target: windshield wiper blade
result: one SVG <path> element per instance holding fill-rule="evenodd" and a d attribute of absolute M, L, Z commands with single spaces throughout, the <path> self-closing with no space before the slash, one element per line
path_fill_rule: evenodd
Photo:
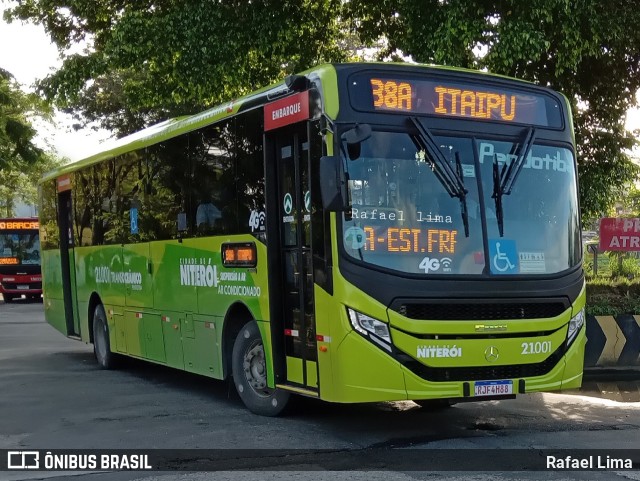
<path fill-rule="evenodd" d="M 503 237 L 504 223 L 502 200 L 502 195 L 510 195 L 535 140 L 536 130 L 532 125 L 528 130 L 523 141 L 520 145 L 515 159 L 508 165 L 504 164 L 502 170 L 499 169 L 497 155 L 494 156 L 493 171 L 494 190 L 492 196 L 494 198 L 500 238 Z"/>
<path fill-rule="evenodd" d="M 525 163 L 527 155 L 528 155 L 535 140 L 535 136 L 536 132 L 534 127 L 532 125 L 528 130 L 524 139 L 520 147 L 520 152 L 514 161 L 510 163 L 506 170 L 503 168 L 500 185 L 501 191 L 504 195 L 509 195 Z"/>
<path fill-rule="evenodd" d="M 460 199 L 461 212 L 463 224 L 465 232 L 465 237 L 469 237 L 469 232 L 468 209 L 466 199 L 466 188 L 464 194 L 460 196 L 459 201 Z M 461 161 L 459 152 L 457 150 L 455 154 L 456 164 L 456 170 L 458 179 L 462 182 L 464 188 L 464 180 Z"/>
<path fill-rule="evenodd" d="M 503 237 L 503 219 L 502 196 L 503 194 L 501 184 L 501 175 L 497 159 L 497 155 L 494 155 L 493 170 L 493 183 L 494 187 L 492 197 L 495 203 L 495 209 L 496 217 L 498 225 L 499 233 L 500 237 Z M 503 166 L 503 172 L 505 170 Z"/>
<path fill-rule="evenodd" d="M 419 135 L 415 137 L 415 141 L 420 149 L 424 151 L 429 157 L 433 172 L 450 196 L 459 198 L 461 207 L 461 213 L 465 231 L 465 236 L 469 237 L 468 214 L 466 199 L 467 190 L 464 185 L 462 170 L 459 153 L 456 151 L 456 170 L 453 169 L 439 148 L 428 128 L 422 124 L 418 118 L 414 117 L 409 117 L 409 119 L 416 129 Z"/>
<path fill-rule="evenodd" d="M 435 166 L 439 167 L 437 172 L 441 175 L 445 182 L 444 186 L 452 197 L 459 197 L 462 195 L 466 195 L 467 191 L 464 186 L 463 182 L 450 165 L 439 148 L 428 128 L 424 126 L 418 118 L 410 116 L 409 120 L 413 123 L 419 134 L 418 139 L 423 149 L 429 156 Z"/>

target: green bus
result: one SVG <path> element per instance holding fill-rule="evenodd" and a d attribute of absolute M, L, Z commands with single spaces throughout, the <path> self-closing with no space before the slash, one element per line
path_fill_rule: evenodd
<path fill-rule="evenodd" d="M 523 81 L 466 70 L 409 64 L 356 63 L 321 65 L 269 87 L 195 115 L 166 121 L 116 141 L 101 152 L 47 174 L 41 182 L 40 218 L 45 320 L 68 337 L 92 343 L 99 366 L 110 369 L 125 355 L 218 379 L 232 379 L 242 401 L 255 414 L 278 415 L 294 393 L 340 403 L 412 400 L 423 406 L 444 406 L 459 402 L 512 398 L 521 393 L 575 388 L 581 385 L 585 342 L 585 295 L 573 126 L 567 98 L 555 92 Z"/>

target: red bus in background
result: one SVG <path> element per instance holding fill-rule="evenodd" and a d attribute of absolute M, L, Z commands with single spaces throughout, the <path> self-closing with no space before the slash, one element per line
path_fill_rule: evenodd
<path fill-rule="evenodd" d="M 0 292 L 6 304 L 24 295 L 28 298 L 41 298 L 42 290 L 41 261 L 40 252 L 39 223 L 37 218 L 16 218 L 6 219 L 0 218 Z"/>

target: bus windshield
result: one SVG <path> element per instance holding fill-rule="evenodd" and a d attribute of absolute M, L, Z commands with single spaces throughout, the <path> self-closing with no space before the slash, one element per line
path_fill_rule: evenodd
<path fill-rule="evenodd" d="M 40 249 L 39 234 L 38 230 L 32 231 L 0 231 L 0 265 L 40 265 Z"/>
<path fill-rule="evenodd" d="M 438 173 L 443 169 L 415 138 L 404 132 L 373 131 L 371 138 L 362 143 L 359 159 L 345 161 L 349 179 L 350 210 L 343 215 L 343 245 L 347 255 L 362 262 L 405 273 L 436 275 L 461 274 L 554 274 L 578 265 L 581 253 L 575 166 L 572 152 L 565 147 L 549 145 L 538 139 L 525 150 L 522 138 L 485 138 L 466 136 L 433 136 L 436 144 L 451 168 L 464 184 L 465 195 L 456 195 Z M 495 172 L 502 172 L 526 150 L 518 176 L 512 178 L 512 188 L 496 202 Z"/>

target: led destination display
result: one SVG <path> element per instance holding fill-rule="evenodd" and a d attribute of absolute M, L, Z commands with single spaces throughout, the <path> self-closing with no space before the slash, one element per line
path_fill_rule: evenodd
<path fill-rule="evenodd" d="M 455 254 L 458 234 L 458 230 L 429 228 L 424 229 L 414 228 L 407 228 L 362 226 L 364 227 L 350 227 L 345 233 L 345 240 L 348 245 L 355 249 L 363 248 L 368 251 L 396 252 L 401 253 L 440 253 Z"/>
<path fill-rule="evenodd" d="M 559 104 L 553 98 L 541 92 L 519 91 L 512 88 L 505 88 L 500 84 L 469 83 L 446 79 L 428 79 L 368 76 L 360 73 L 350 83 L 352 104 L 357 110 L 391 112 L 410 114 L 426 114 L 443 117 L 477 120 L 489 120 L 510 123 L 529 124 L 548 127 L 561 127 L 562 123 Z"/>

